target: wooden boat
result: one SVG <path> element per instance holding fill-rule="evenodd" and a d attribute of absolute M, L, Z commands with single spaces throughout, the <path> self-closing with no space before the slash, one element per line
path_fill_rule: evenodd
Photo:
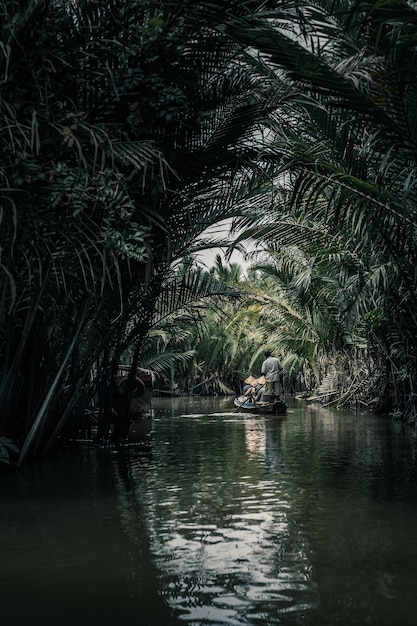
<path fill-rule="evenodd" d="M 282 399 L 278 399 L 273 402 L 265 403 L 256 401 L 250 396 L 242 395 L 234 399 L 234 405 L 240 409 L 240 411 L 250 413 L 256 413 L 280 415 L 286 414 L 287 410 L 287 405 Z"/>
<path fill-rule="evenodd" d="M 143 368 L 137 368 L 132 395 L 129 408 L 129 415 L 133 416 L 143 414 L 149 410 L 151 403 L 154 381 L 154 373 Z M 119 365 L 115 381 L 116 385 L 115 394 L 115 409 L 122 398 L 127 381 L 130 370 L 130 366 L 126 365 Z"/>

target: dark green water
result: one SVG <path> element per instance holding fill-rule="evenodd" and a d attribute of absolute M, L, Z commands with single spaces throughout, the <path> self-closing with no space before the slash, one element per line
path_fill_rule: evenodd
<path fill-rule="evenodd" d="M 153 419 L 141 423 L 137 447 L 115 451 L 84 447 L 78 450 L 66 449 L 62 455 L 16 472 L 0 471 L 0 612 L 2 623 L 17 626 L 29 624 L 113 624 L 214 626 L 297 625 L 322 626 L 415 625 L 417 612 L 417 491 L 416 434 L 389 419 L 347 412 L 335 412 L 295 402 L 286 417 L 241 416 L 233 411 L 232 399 L 187 399 L 174 401 L 154 399 Z"/>

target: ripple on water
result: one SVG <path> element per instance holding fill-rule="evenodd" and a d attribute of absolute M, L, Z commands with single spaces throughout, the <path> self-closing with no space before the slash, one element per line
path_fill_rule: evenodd
<path fill-rule="evenodd" d="M 298 613 L 317 605 L 317 589 L 312 581 L 308 562 L 303 557 L 303 542 L 292 534 L 287 517 L 287 503 L 280 501 L 276 493 L 266 489 L 268 484 L 255 485 L 250 497 L 243 498 L 237 497 L 233 512 L 218 516 L 218 524 L 199 523 L 187 517 L 187 511 L 181 508 L 181 515 L 164 519 L 153 538 L 153 549 L 163 580 L 170 581 L 166 588 L 169 602 L 180 614 L 183 620 L 193 624 L 232 625 L 256 624 L 262 611 L 268 614 L 268 624 L 280 623 L 279 615 L 291 612 Z M 240 508 L 236 512 L 236 501 Z"/>
<path fill-rule="evenodd" d="M 410 525 L 404 525 L 400 497 L 411 485 L 407 472 L 396 472 L 396 482 L 390 479 L 403 457 L 397 455 L 397 444 L 381 423 L 317 410 L 307 410 L 282 421 L 241 417 L 234 419 L 211 418 L 185 419 L 162 424 L 161 442 L 167 432 L 173 445 L 156 447 L 154 457 L 155 477 L 149 497 L 147 515 L 150 522 L 151 550 L 159 571 L 164 597 L 184 621 L 195 626 L 267 626 L 318 623 L 325 624 L 395 623 L 387 617 L 401 613 L 401 596 L 410 604 L 409 585 L 396 583 L 392 571 L 398 555 L 403 552 L 403 562 L 415 552 L 415 511 L 410 509 Z M 395 528 L 405 529 L 411 551 L 395 540 Z M 393 589 L 383 597 L 379 591 L 382 583 L 389 582 Z M 387 495 L 392 499 L 386 507 Z"/>

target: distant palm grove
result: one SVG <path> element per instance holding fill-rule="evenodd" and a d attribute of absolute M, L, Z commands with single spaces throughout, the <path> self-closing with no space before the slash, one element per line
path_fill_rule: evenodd
<path fill-rule="evenodd" d="M 157 389 L 206 394 L 239 390 L 245 376 L 258 373 L 265 348 L 283 359 L 285 392 L 313 397 L 331 406 L 358 406 L 389 414 L 410 424 L 417 418 L 417 2 L 401 0 L 356 1 L 352 0 L 169 0 L 11 0 L 1 4 L 0 89 L 1 174 L 0 241 L 0 460 L 21 466 L 27 459 L 47 456 L 82 427 L 94 404 L 98 439 L 117 442 L 126 432 L 126 406 L 137 366 L 155 371 Z M 204 231 L 226 219 L 235 234 L 228 251 L 251 244 L 247 270 L 219 258 L 207 271 L 196 263 L 196 254 L 214 244 Z M 133 367 L 117 419 L 113 411 L 114 376 L 121 362 Z"/>

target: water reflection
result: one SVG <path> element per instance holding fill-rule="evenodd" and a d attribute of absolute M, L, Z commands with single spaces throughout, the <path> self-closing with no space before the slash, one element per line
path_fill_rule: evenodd
<path fill-rule="evenodd" d="M 246 448 L 248 452 L 257 455 L 266 456 L 266 437 L 265 420 L 261 415 L 257 417 L 248 417 L 244 419 L 245 433 Z"/>
<path fill-rule="evenodd" d="M 324 408 L 294 404 L 286 417 L 238 415 L 230 406 L 230 400 L 193 399 L 155 402 L 151 421 L 135 425 L 136 446 L 115 451 L 88 448 L 66 451 L 63 456 L 17 473 L 0 473 L 0 607 L 3 619 L 18 626 L 35 621 L 68 623 L 140 623 L 145 625 L 172 626 L 180 624 L 222 626 L 288 625 L 331 626 L 414 624 L 416 611 L 417 507 L 416 434 L 389 420 L 345 412 L 331 413 Z"/>
<path fill-rule="evenodd" d="M 305 537 L 291 523 L 288 517 L 290 503 L 275 475 L 281 463 L 280 436 L 282 420 L 277 419 L 266 427 L 266 418 L 215 413 L 211 414 L 188 414 L 171 423 L 159 424 L 153 455 L 158 471 L 152 476 L 147 488 L 138 487 L 138 497 L 143 497 L 146 503 L 152 551 L 163 582 L 164 595 L 184 621 L 195 624 L 237 624 L 280 623 L 283 614 L 289 622 L 291 614 L 298 614 L 318 604 L 317 590 L 308 556 L 309 548 Z M 180 421 L 181 438 L 176 437 Z"/>

